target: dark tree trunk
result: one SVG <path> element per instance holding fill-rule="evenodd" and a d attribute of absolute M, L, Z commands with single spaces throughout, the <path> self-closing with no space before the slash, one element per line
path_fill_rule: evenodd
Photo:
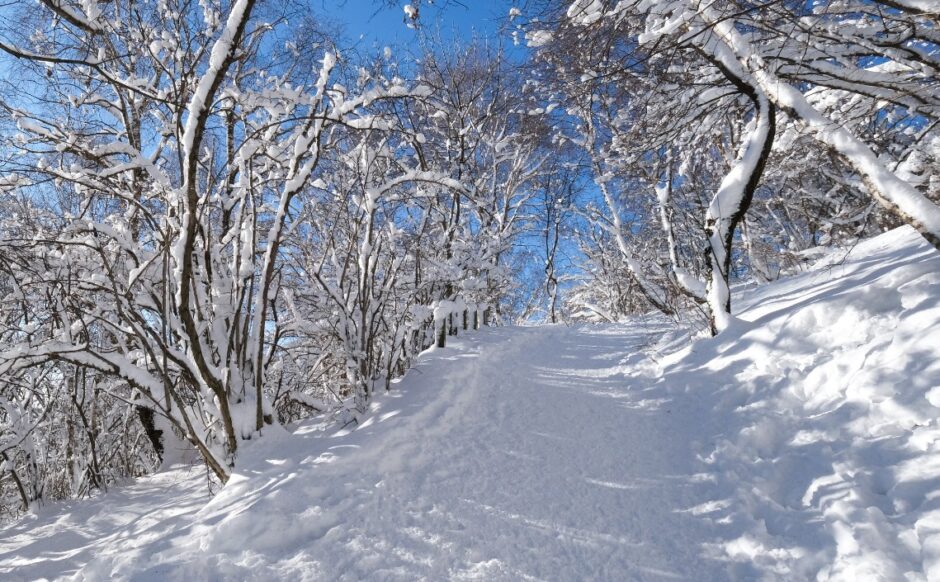
<path fill-rule="evenodd" d="M 136 408 L 139 420 L 144 429 L 145 433 L 160 461 L 162 462 L 164 455 L 163 431 L 156 428 L 154 420 L 154 411 L 148 407 L 138 405 Z"/>
<path fill-rule="evenodd" d="M 442 348 L 446 347 L 447 327 L 447 320 L 442 320 L 440 326 L 438 334 L 437 345 L 438 348 Z"/>

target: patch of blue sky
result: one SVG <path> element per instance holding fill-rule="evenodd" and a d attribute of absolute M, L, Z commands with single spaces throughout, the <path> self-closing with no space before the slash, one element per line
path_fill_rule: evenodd
<path fill-rule="evenodd" d="M 343 27 L 345 40 L 364 50 L 383 47 L 402 48 L 417 47 L 421 34 L 429 33 L 440 38 L 443 43 L 481 39 L 503 43 L 509 50 L 513 50 L 509 11 L 513 4 L 505 0 L 468 0 L 464 2 L 453 0 L 445 0 L 433 3 L 421 2 L 417 27 L 409 26 L 411 22 L 403 8 L 411 3 L 403 0 L 392 3 L 379 0 L 310 0 L 313 11 L 323 16 L 326 21 L 339 24 Z"/>

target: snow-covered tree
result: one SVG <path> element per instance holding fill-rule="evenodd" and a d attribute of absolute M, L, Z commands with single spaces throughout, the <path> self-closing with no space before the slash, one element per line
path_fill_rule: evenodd
<path fill-rule="evenodd" d="M 592 172 L 606 206 L 614 238 L 643 294 L 657 308 L 668 312 L 667 289 L 653 283 L 654 262 L 637 260 L 636 250 L 626 245 L 621 216 L 656 207 L 669 262 L 666 270 L 675 289 L 691 298 L 708 301 L 713 333 L 727 327 L 731 313 L 729 283 L 735 273 L 735 241 L 744 242 L 749 272 L 762 279 L 772 276 L 757 241 L 771 239 L 769 234 L 751 232 L 762 223 L 747 223 L 747 211 L 763 183 L 784 204 L 807 193 L 791 190 L 797 161 L 773 155 L 776 135 L 790 134 L 783 147 L 796 143 L 793 133 L 811 136 L 827 166 L 848 169 L 858 177 L 851 190 L 866 190 L 887 212 L 914 226 L 930 241 L 937 245 L 938 209 L 927 168 L 934 158 L 937 82 L 936 22 L 929 12 L 910 4 L 851 2 L 753 5 L 733 2 L 718 5 L 680 0 L 658 3 L 582 1 L 538 3 L 542 14 L 522 26 L 529 43 L 551 70 L 555 93 L 546 99 L 559 100 L 582 122 L 571 134 L 591 155 Z M 707 194 L 700 223 L 704 245 L 675 236 L 683 229 L 674 219 L 676 210 L 694 207 Z M 814 189 L 849 201 L 845 178 L 833 170 Z M 841 201 L 814 208 L 835 213 L 833 221 L 861 222 L 863 209 L 846 217 Z M 702 274 L 679 250 L 686 246 L 705 248 L 706 268 Z M 684 192 L 696 182 L 700 191 L 689 197 Z M 820 216 L 818 223 L 831 223 L 830 217 Z"/>

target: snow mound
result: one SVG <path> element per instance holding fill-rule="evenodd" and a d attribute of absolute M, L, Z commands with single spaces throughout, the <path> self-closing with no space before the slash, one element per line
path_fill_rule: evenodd
<path fill-rule="evenodd" d="M 735 327 L 717 338 L 698 342 L 662 368 L 662 380 L 674 389 L 696 395 L 715 424 L 715 442 L 700 454 L 727 495 L 709 518 L 731 524 L 742 531 L 738 537 L 708 546 L 718 558 L 754 565 L 767 577 L 842 580 L 940 579 L 940 328 L 940 256 L 911 228 L 903 227 L 823 259 L 812 272 L 744 293 L 737 304 L 744 306 Z"/>

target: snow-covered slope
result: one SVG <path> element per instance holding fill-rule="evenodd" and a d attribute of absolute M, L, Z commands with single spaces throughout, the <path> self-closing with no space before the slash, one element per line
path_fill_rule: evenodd
<path fill-rule="evenodd" d="M 762 572 L 779 574 L 782 579 L 811 578 L 850 580 L 940 579 L 940 255 L 906 226 L 860 244 L 847 255 L 839 252 L 820 263 L 815 271 L 742 294 L 743 318 L 729 334 L 698 343 L 672 356 L 661 379 L 673 390 L 687 390 L 700 400 L 719 436 L 701 451 L 725 496 L 708 518 L 737 525 L 742 535 L 710 546 L 721 557 L 758 566 Z"/>
<path fill-rule="evenodd" d="M 237 475 L 207 503 L 204 472 L 176 469 L 87 501 L 48 507 L 0 531 L 0 579 L 72 578 L 79 580 L 274 580 L 403 580 L 426 579 L 531 580 L 940 579 L 940 305 L 940 257 L 910 229 L 900 229 L 857 246 L 847 258 L 833 257 L 813 272 L 739 294 L 740 319 L 721 337 L 688 343 L 681 332 L 649 317 L 618 326 L 486 329 L 426 355 L 392 393 L 378 398 L 368 419 L 355 430 L 305 423 L 292 433 L 269 434 L 242 454 Z"/>

